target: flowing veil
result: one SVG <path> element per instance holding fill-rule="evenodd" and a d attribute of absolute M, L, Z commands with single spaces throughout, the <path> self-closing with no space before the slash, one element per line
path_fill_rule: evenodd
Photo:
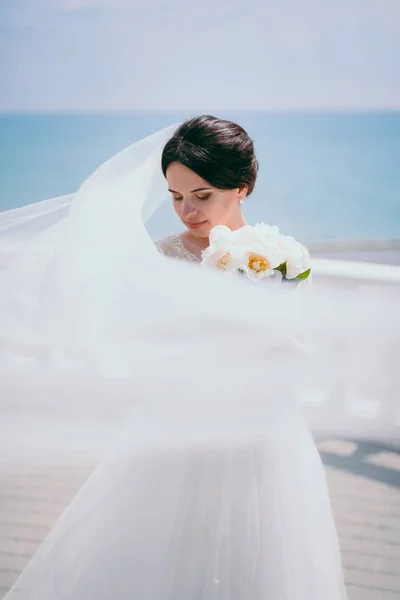
<path fill-rule="evenodd" d="M 98 575 L 97 599 L 106 598 L 107 577 L 116 577 L 115 598 L 123 596 L 130 566 L 110 563 L 110 554 L 120 552 L 140 531 L 119 518 L 135 499 L 122 493 L 125 475 L 135 469 L 140 481 L 146 481 L 146 462 L 131 461 L 129 450 L 134 443 L 137 457 L 147 449 L 215 446 L 227 443 L 238 448 L 252 436 L 273 435 L 277 428 L 285 428 L 285 444 L 290 446 L 297 422 L 305 413 L 314 434 L 379 437 L 387 429 L 398 438 L 397 413 L 385 418 L 386 401 L 398 395 L 400 383 L 395 364 L 399 354 L 398 287 L 362 284 L 344 289 L 320 285 L 314 292 L 255 285 L 180 261 L 168 259 L 158 252 L 145 228 L 146 222 L 168 195 L 160 164 L 162 148 L 177 126 L 173 125 L 137 142 L 106 162 L 73 194 L 0 214 L 0 451 L 2 467 L 9 470 L 25 465 L 47 465 L 65 461 L 102 463 L 32 561 L 9 598 L 90 598 L 70 595 L 94 559 L 106 571 Z M 301 501 L 290 493 L 275 501 L 284 503 L 287 515 L 296 514 L 293 503 Z M 255 553 L 249 564 L 256 563 L 257 530 L 242 531 Z M 49 561 L 62 562 L 66 570 L 45 577 Z M 114 509 L 115 523 L 101 517 L 105 505 Z M 231 600 L 236 596 L 213 591 L 206 597 Z M 248 503 L 255 506 L 258 491 L 250 487 Z M 316 495 L 314 508 L 309 506 L 310 518 L 319 501 L 324 506 L 327 500 Z M 247 474 L 258 468 L 253 459 L 244 467 Z M 306 533 L 299 524 L 297 552 Z M 165 539 L 177 544 L 172 532 L 164 531 Z M 294 586 L 304 575 L 294 572 Z M 102 556 L 105 539 L 110 553 Z M 158 574 L 164 585 L 169 573 Z M 142 550 L 151 541 L 141 538 Z M 283 522 L 280 533 L 283 539 L 286 530 Z M 228 502 L 222 488 L 221 502 Z M 223 483 L 229 485 L 229 473 Z"/>

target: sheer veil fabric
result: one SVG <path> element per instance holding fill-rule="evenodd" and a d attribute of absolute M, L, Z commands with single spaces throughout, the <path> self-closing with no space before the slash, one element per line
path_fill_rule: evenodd
<path fill-rule="evenodd" d="M 148 235 L 144 224 L 166 198 L 166 185 L 159 166 L 163 146 L 176 128 L 175 124 L 127 148 L 100 167 L 74 194 L 1 214 L 0 449 L 4 469 L 91 460 L 97 467 L 34 557 L 6 599 L 65 600 L 136 598 L 143 600 L 266 600 L 341 600 L 346 597 L 337 538 L 323 469 L 302 406 L 317 389 L 322 400 L 311 421 L 313 432 L 363 434 L 364 421 L 343 403 L 337 408 L 327 401 L 333 388 L 372 395 L 377 406 L 364 432 L 380 432 L 379 410 L 386 393 L 398 386 L 394 366 L 398 343 L 395 332 L 397 290 L 359 288 L 338 293 L 322 288 L 318 294 L 252 284 L 161 255 Z"/>

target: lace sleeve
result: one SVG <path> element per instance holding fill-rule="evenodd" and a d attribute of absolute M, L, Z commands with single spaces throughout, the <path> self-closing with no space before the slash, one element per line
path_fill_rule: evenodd
<path fill-rule="evenodd" d="M 178 243 L 177 236 L 173 234 L 169 235 L 156 241 L 155 244 L 157 248 L 163 255 L 171 257 L 182 258 L 181 244 Z"/>
<path fill-rule="evenodd" d="M 171 234 L 155 242 L 156 247 L 160 252 L 166 256 L 178 258 L 187 260 L 193 262 L 197 262 L 200 260 L 192 254 L 184 247 L 182 242 L 179 237 L 175 234 Z"/>

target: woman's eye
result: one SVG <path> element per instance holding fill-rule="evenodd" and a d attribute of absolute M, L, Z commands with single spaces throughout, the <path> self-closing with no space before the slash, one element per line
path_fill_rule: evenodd
<path fill-rule="evenodd" d="M 210 198 L 211 194 L 211 193 L 204 196 L 198 196 L 196 197 L 200 200 L 206 200 Z"/>
<path fill-rule="evenodd" d="M 179 197 L 173 196 L 174 201 L 181 201 L 182 199 L 182 197 Z"/>

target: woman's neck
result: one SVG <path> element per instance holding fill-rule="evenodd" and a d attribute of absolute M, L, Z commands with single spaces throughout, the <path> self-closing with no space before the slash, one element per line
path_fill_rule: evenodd
<path fill-rule="evenodd" d="M 244 216 L 241 210 L 232 218 L 232 219 L 230 223 L 226 223 L 226 226 L 233 231 L 234 231 L 246 225 L 247 224 Z"/>

